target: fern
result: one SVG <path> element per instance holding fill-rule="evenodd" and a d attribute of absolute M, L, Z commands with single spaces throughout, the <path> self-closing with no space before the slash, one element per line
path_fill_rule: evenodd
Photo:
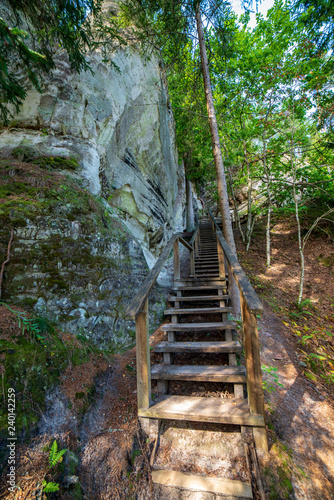
<path fill-rule="evenodd" d="M 26 312 L 18 311 L 13 310 L 9 305 L 1 301 L 0 304 L 6 307 L 10 312 L 16 316 L 18 323 L 19 327 L 21 330 L 23 336 L 26 330 L 28 334 L 29 334 L 36 338 L 36 339 L 44 344 L 45 342 L 45 338 L 42 334 L 41 330 L 39 326 L 39 318 L 26 318 Z"/>
<path fill-rule="evenodd" d="M 59 483 L 49 482 L 43 480 L 43 484 L 42 482 L 43 488 L 43 492 L 47 493 L 51 493 L 54 492 L 59 491 Z"/>
<path fill-rule="evenodd" d="M 51 447 L 49 457 L 49 461 L 50 467 L 53 467 L 59 463 L 61 463 L 63 459 L 63 456 L 67 450 L 65 449 L 63 449 L 58 452 L 58 447 L 57 442 L 55 439 Z"/>
<path fill-rule="evenodd" d="M 49 460 L 50 467 L 53 467 L 63 461 L 63 456 L 66 452 L 66 449 L 58 451 L 58 447 L 57 442 L 58 441 L 54 440 L 51 447 L 50 451 Z"/>

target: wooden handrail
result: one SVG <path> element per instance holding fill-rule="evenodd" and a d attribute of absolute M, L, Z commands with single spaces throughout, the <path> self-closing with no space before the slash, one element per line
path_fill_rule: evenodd
<path fill-rule="evenodd" d="M 165 262 L 169 256 L 174 244 L 177 240 L 179 236 L 178 234 L 173 234 L 160 256 L 144 281 L 140 287 L 135 297 L 131 302 L 128 307 L 126 311 L 126 319 L 135 319 L 139 315 L 142 310 L 149 293 L 153 286 Z"/>
<path fill-rule="evenodd" d="M 131 302 L 128 307 L 126 311 L 126 319 L 136 319 L 142 310 L 150 292 L 158 277 L 165 262 L 169 256 L 174 246 L 178 241 L 184 245 L 188 250 L 193 251 L 193 246 L 190 242 L 189 244 L 179 233 L 175 233 L 171 238 L 146 278 L 140 287 L 135 297 Z"/>
<path fill-rule="evenodd" d="M 184 238 L 179 235 L 178 240 L 179 238 L 180 243 L 182 243 L 189 251 L 193 251 L 193 246 L 185 240 L 184 239 Z"/>
<path fill-rule="evenodd" d="M 199 230 L 199 222 L 196 223 L 198 224 L 196 224 L 194 232 L 190 241 L 189 244 L 192 246 Z"/>
<path fill-rule="evenodd" d="M 231 250 L 214 218 L 209 210 L 207 210 L 217 236 L 218 244 L 222 249 L 228 264 L 229 270 L 233 275 L 239 288 L 243 329 L 243 335 L 247 381 L 247 386 L 248 400 L 251 414 L 259 414 L 264 416 L 264 399 L 263 392 L 259 340 L 257 322 L 257 316 L 263 312 L 263 307 L 256 293 L 241 266 L 235 253 Z M 267 437 L 265 428 L 253 428 L 254 439 L 258 448 L 267 451 L 268 447 Z"/>
<path fill-rule="evenodd" d="M 209 215 L 215 227 L 218 239 L 223 250 L 226 258 L 230 266 L 231 271 L 236 281 L 240 291 L 245 301 L 250 312 L 254 314 L 259 314 L 261 315 L 263 311 L 263 307 L 261 302 L 240 264 L 237 257 L 231 249 L 224 237 L 219 227 L 210 211 L 208 210 Z"/>

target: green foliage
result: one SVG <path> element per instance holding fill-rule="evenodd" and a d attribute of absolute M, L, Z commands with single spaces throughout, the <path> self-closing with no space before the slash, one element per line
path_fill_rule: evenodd
<path fill-rule="evenodd" d="M 41 155 L 39 151 L 31 147 L 27 146 L 19 146 L 21 147 L 14 148 L 12 152 L 12 156 L 20 161 L 23 161 L 28 163 L 32 163 L 48 170 L 60 169 L 61 170 L 76 170 L 79 166 L 78 160 L 72 157 L 55 156 Z"/>
<path fill-rule="evenodd" d="M 40 92 L 45 74 L 55 68 L 55 48 L 64 49 L 67 54 L 71 69 L 76 72 L 91 70 L 90 66 L 87 60 L 87 53 L 95 48 L 99 48 L 105 59 L 109 54 L 109 63 L 114 64 L 110 60 L 110 52 L 115 49 L 115 45 L 127 44 L 127 35 L 118 21 L 116 16 L 112 15 L 107 19 L 101 8 L 102 0 L 57 0 L 51 1 L 37 0 L 31 3 L 24 0 L 11 0 L 10 4 L 13 10 L 14 27 L 7 23 L 4 19 L 0 19 L 0 47 L 1 51 L 0 66 L 0 122 L 7 126 L 14 111 L 18 112 L 27 93 L 28 82 Z M 27 78 L 22 79 L 21 74 Z"/>
<path fill-rule="evenodd" d="M 67 450 L 63 449 L 58 451 L 58 447 L 57 442 L 58 441 L 54 440 L 51 446 L 50 450 L 49 459 L 49 463 L 50 467 L 53 467 L 62 462 L 63 458 L 64 453 L 65 454 Z"/>
<path fill-rule="evenodd" d="M 51 446 L 49 453 L 49 467 L 50 469 L 55 467 L 63 461 L 63 456 L 67 451 L 67 449 L 63 449 L 58 451 L 58 445 L 56 440 L 54 440 Z M 51 493 L 59 491 L 59 483 L 57 483 L 50 481 L 43 480 L 42 484 L 44 493 Z"/>
<path fill-rule="evenodd" d="M 59 483 L 49 482 L 48 482 L 45 480 L 43 480 L 42 484 L 44 493 L 51 493 L 59 491 Z"/>
<path fill-rule="evenodd" d="M 28 436 L 39 420 L 41 413 L 45 407 L 45 394 L 48 389 L 58 384 L 61 375 L 69 364 L 73 366 L 89 360 L 91 352 L 97 352 L 97 348 L 87 341 L 83 344 L 73 344 L 63 340 L 61 334 L 52 323 L 42 317 L 28 318 L 24 313 L 15 311 L 6 304 L 2 303 L 16 316 L 21 331 L 19 335 L 14 336 L 9 340 L 2 340 L 0 346 L 0 353 L 4 369 L 3 386 L 4 395 L 11 388 L 15 389 L 17 410 L 16 429 L 18 437 Z M 2 404 L 0 408 L 0 436 L 5 434 L 7 423 L 7 404 Z M 53 453 L 52 457 L 57 457 L 57 454 Z"/>
<path fill-rule="evenodd" d="M 267 381 L 263 381 L 263 389 L 270 393 L 276 390 L 276 386 L 283 387 L 284 387 L 283 384 L 282 384 L 278 382 L 279 378 L 277 372 L 278 371 L 277 367 L 262 365 L 261 368 L 263 372 L 269 375 L 271 379 L 275 384 L 275 386 L 272 385 Z"/>

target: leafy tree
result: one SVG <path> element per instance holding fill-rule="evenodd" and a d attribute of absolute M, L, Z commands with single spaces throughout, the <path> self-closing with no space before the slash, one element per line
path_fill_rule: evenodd
<path fill-rule="evenodd" d="M 307 29 L 313 40 L 317 44 L 317 48 L 321 51 L 325 50 L 326 51 L 334 48 L 334 4 L 332 0 L 295 0 L 293 3 L 293 7 L 299 18 L 299 20 Z"/>
<path fill-rule="evenodd" d="M 56 0 L 52 1 L 36 0 L 32 2 L 25 0 L 11 0 L 10 5 L 13 10 L 10 22 L 0 18 L 0 121 L 7 125 L 13 107 L 17 113 L 26 95 L 27 85 L 27 78 L 40 92 L 43 73 L 47 72 L 55 67 L 54 58 L 56 48 L 66 49 L 72 70 L 78 71 L 90 69 L 86 59 L 86 51 L 95 45 L 92 29 L 92 19 L 101 13 L 101 0 Z"/>

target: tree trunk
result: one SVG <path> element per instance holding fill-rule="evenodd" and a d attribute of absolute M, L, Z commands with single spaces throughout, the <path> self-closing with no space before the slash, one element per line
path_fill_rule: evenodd
<path fill-rule="evenodd" d="M 270 233 L 271 217 L 272 205 L 270 185 L 270 179 L 271 175 L 270 170 L 267 164 L 266 149 L 266 136 L 264 130 L 262 135 L 263 145 L 263 165 L 266 178 L 268 205 L 267 221 L 266 230 L 266 263 L 267 267 L 271 267 L 271 240 Z M 268 113 L 267 112 L 266 119 L 267 121 Z"/>
<path fill-rule="evenodd" d="M 187 231 L 189 232 L 194 231 L 194 214 L 193 205 L 192 188 L 191 181 L 187 179 L 186 181 L 186 185 L 187 205 Z"/>
<path fill-rule="evenodd" d="M 220 143 L 218 128 L 211 86 L 206 48 L 201 18 L 200 3 L 198 2 L 196 6 L 196 20 L 200 51 L 207 108 L 212 144 L 213 154 L 216 170 L 218 194 L 219 198 L 223 229 L 224 236 L 232 251 L 236 254 L 236 249 L 232 227 L 230 211 L 225 174 Z M 233 311 L 235 315 L 240 316 L 240 304 L 239 291 L 234 279 L 230 275 L 230 289 L 233 305 Z"/>
<path fill-rule="evenodd" d="M 246 245 L 246 251 L 248 252 L 249 247 L 251 240 L 252 233 L 254 225 L 254 222 L 252 222 L 252 181 L 250 171 L 250 166 L 247 153 L 247 148 L 245 139 L 243 139 L 244 156 L 246 164 L 247 170 L 247 180 L 248 184 L 247 195 L 247 217 L 245 237 Z M 245 128 L 243 125 L 243 131 Z M 254 219 L 255 221 L 255 214 Z"/>

